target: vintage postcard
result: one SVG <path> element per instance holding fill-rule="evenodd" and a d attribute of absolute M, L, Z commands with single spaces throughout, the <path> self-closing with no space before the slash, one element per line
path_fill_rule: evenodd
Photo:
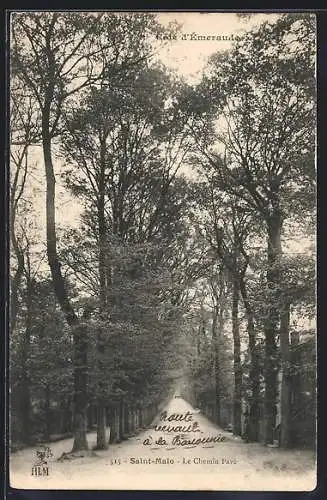
<path fill-rule="evenodd" d="M 314 13 L 286 12 L 279 13 L 95 11 L 11 11 L 9 31 L 10 77 L 10 350 L 10 486 L 19 489 L 277 491 L 312 491 L 316 486 L 316 251 L 316 19 Z"/>

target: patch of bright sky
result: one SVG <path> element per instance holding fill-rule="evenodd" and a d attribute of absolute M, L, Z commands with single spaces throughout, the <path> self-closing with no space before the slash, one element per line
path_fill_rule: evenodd
<path fill-rule="evenodd" d="M 167 66 L 186 79 L 192 84 L 198 81 L 209 57 L 215 52 L 228 50 L 232 48 L 233 41 L 224 39 L 222 40 L 213 40 L 191 39 L 190 35 L 195 34 L 196 36 L 227 37 L 232 38 L 238 36 L 242 36 L 245 32 L 266 21 L 274 21 L 279 15 L 274 13 L 266 14 L 257 13 L 247 18 L 241 18 L 235 13 L 209 13 L 187 12 L 173 13 L 165 12 L 157 15 L 158 22 L 168 29 L 170 23 L 176 22 L 181 25 L 180 31 L 177 36 L 177 40 L 170 40 L 165 43 L 165 46 L 158 50 L 158 59 Z M 189 35 L 186 37 L 182 35 Z"/>

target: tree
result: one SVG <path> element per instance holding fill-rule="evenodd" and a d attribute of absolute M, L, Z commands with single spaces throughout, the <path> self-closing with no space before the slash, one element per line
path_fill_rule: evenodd
<path fill-rule="evenodd" d="M 219 178 L 221 189 L 245 202 L 261 220 L 267 236 L 267 287 L 269 291 L 269 305 L 265 321 L 265 443 L 272 443 L 275 423 L 277 356 L 276 338 L 279 327 L 280 316 L 279 311 L 280 278 L 279 263 L 282 251 L 281 238 L 283 223 L 290 214 L 295 217 L 292 207 L 305 199 L 301 212 L 301 217 L 310 212 L 314 198 L 314 34 L 311 16 L 301 15 L 284 15 L 275 23 L 266 23 L 256 31 L 252 32 L 246 40 L 238 42 L 230 54 L 219 54 L 213 57 L 211 63 L 211 73 L 201 84 L 199 90 L 206 92 L 205 104 L 211 111 L 205 129 L 210 131 L 204 138 L 201 128 L 194 129 L 193 133 L 202 155 L 202 164 Z M 304 32 L 308 37 L 305 44 L 297 43 L 304 38 Z M 220 126 L 215 128 L 214 119 L 220 118 Z"/>
<path fill-rule="evenodd" d="M 10 152 L 11 170 L 10 203 L 10 238 L 14 254 L 17 264 L 11 283 L 10 312 L 10 327 L 12 332 L 15 329 L 18 310 L 18 295 L 19 289 L 24 272 L 25 259 L 24 256 L 24 248 L 22 244 L 23 237 L 17 227 L 17 218 L 22 210 L 22 204 L 26 212 L 28 203 L 24 199 L 24 194 L 29 165 L 29 151 L 30 147 L 38 137 L 38 131 L 35 122 L 35 115 L 33 99 L 30 95 L 24 95 L 23 90 L 19 85 L 19 82 L 13 81 L 11 92 L 11 115 L 10 119 L 11 125 L 11 148 Z"/>
<path fill-rule="evenodd" d="M 73 194 L 77 195 L 88 208 L 84 218 L 89 234 L 97 246 L 96 254 L 99 307 L 99 316 L 105 320 L 113 304 L 108 302 L 107 297 L 110 289 L 113 285 L 117 271 L 113 265 L 109 250 L 111 238 L 134 245 L 154 240 L 173 240 L 172 228 L 178 229 L 178 216 L 181 211 L 179 189 L 182 195 L 186 188 L 182 180 L 175 178 L 182 160 L 183 151 L 187 146 L 186 135 L 178 122 L 164 133 L 163 129 L 165 121 L 173 118 L 174 109 L 167 104 L 169 95 L 175 87 L 161 68 L 146 68 L 143 63 L 135 66 L 126 88 L 126 82 L 113 89 L 108 89 L 105 81 L 99 82 L 100 88 L 91 87 L 85 96 L 82 107 L 69 110 L 65 115 L 66 131 L 63 137 L 62 152 L 67 159 L 66 182 Z M 106 448 L 101 390 L 98 405 L 99 417 L 98 448 Z M 104 352 L 105 341 L 99 325 L 98 343 L 100 360 Z"/>
<path fill-rule="evenodd" d="M 246 250 L 250 237 L 255 233 L 255 226 L 253 218 L 245 205 L 234 196 L 230 196 L 221 192 L 219 184 L 215 176 L 210 176 L 205 180 L 196 187 L 198 204 L 201 211 L 196 221 L 199 234 L 203 240 L 211 259 L 219 265 L 223 266 L 230 289 L 232 328 L 234 359 L 234 432 L 238 435 L 242 435 L 241 424 L 242 377 L 241 358 L 240 325 L 239 313 L 241 290 L 245 293 L 245 277 L 249 261 L 249 256 Z M 251 341 L 252 329 L 248 329 L 250 346 L 254 348 Z M 257 371 L 252 371 L 250 375 L 254 375 Z M 255 361 L 255 354 L 250 357 Z"/>
<path fill-rule="evenodd" d="M 30 158 L 30 148 L 39 135 L 35 121 L 34 103 L 31 96 L 24 93 L 18 82 L 14 80 L 12 85 L 11 104 L 11 148 L 10 152 L 11 168 L 10 207 L 10 239 L 14 257 L 11 261 L 10 306 L 10 323 L 11 333 L 14 337 L 13 343 L 17 343 L 12 359 L 17 361 L 19 367 L 17 377 L 19 385 L 13 384 L 13 396 L 11 404 L 14 413 L 17 409 L 18 420 L 17 424 L 18 432 L 12 431 L 13 438 L 22 443 L 31 444 L 32 440 L 31 419 L 31 387 L 28 366 L 30 355 L 30 344 L 33 315 L 33 308 L 32 299 L 34 287 L 34 279 L 31 264 L 32 259 L 31 248 L 33 242 L 30 234 L 33 230 L 33 213 L 30 200 L 25 188 L 33 169 Z M 38 265 L 35 266 L 37 271 L 43 256 L 37 255 Z M 25 321 L 22 321 L 21 309 L 25 310 L 26 314 Z"/>
<path fill-rule="evenodd" d="M 232 416 L 233 370 L 233 360 L 232 343 L 226 330 L 226 322 L 228 315 L 226 296 L 226 283 L 224 274 L 218 266 L 213 266 L 211 270 L 211 284 L 204 278 L 197 282 L 197 293 L 190 308 L 188 319 L 188 350 L 184 349 L 187 360 L 187 366 L 185 371 L 186 387 L 183 391 L 187 399 L 191 400 L 193 404 L 200 407 L 205 414 L 219 425 L 226 427 L 230 424 Z"/>
<path fill-rule="evenodd" d="M 153 31 L 156 26 L 152 15 L 136 14 L 132 16 L 105 14 L 53 13 L 22 14 L 16 13 L 13 19 L 11 32 L 13 41 L 11 63 L 13 75 L 20 79 L 25 87 L 32 93 L 41 116 L 41 135 L 47 187 L 46 212 L 47 218 L 47 254 L 56 296 L 68 323 L 73 330 L 75 341 L 75 436 L 73 451 L 88 448 L 85 433 L 86 391 L 86 375 L 83 368 L 86 362 L 87 340 L 87 324 L 89 312 L 85 311 L 82 320 L 76 313 L 69 298 L 58 257 L 55 212 L 55 171 L 53 159 L 54 142 L 60 133 L 62 124 L 62 112 L 67 101 L 75 98 L 82 89 L 106 76 L 109 85 L 114 85 L 117 77 L 121 78 L 135 62 L 145 58 L 148 52 L 146 34 Z"/>

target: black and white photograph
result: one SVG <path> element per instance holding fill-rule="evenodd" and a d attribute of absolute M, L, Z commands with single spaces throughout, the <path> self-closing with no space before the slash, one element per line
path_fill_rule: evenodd
<path fill-rule="evenodd" d="M 19 10 L 10 12 L 8 27 L 9 101 L 9 275 L 9 483 L 13 489 L 52 490 L 309 491 L 316 489 L 317 407 L 316 278 L 316 15 L 307 11 L 255 12 Z"/>

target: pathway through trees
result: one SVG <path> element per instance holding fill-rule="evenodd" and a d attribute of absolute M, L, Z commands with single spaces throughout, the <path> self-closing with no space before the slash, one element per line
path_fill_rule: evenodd
<path fill-rule="evenodd" d="M 108 450 L 96 451 L 96 456 L 71 460 L 57 461 L 61 454 L 71 448 L 71 439 L 49 444 L 54 456 L 48 460 L 49 477 L 31 477 L 31 466 L 35 458 L 36 448 L 28 448 L 13 454 L 11 461 L 11 469 L 15 471 L 15 482 L 11 485 L 20 488 L 107 489 L 121 489 L 123 484 L 126 489 L 235 489 L 250 490 L 261 482 L 263 490 L 290 489 L 312 490 L 315 485 L 315 477 L 313 453 L 308 451 L 287 451 L 274 448 L 268 448 L 256 443 L 246 444 L 240 438 L 222 430 L 210 422 L 196 409 L 180 397 L 174 397 L 156 418 L 150 428 L 122 443 L 110 446 Z M 194 446 L 176 445 L 176 437 L 180 432 L 161 432 L 159 426 L 173 427 L 194 425 L 195 421 L 198 425 L 196 431 L 183 433 L 187 440 L 195 440 L 218 436 L 223 440 Z M 152 440 L 157 441 L 161 437 L 168 445 L 159 445 L 154 442 L 150 445 L 143 444 Z M 89 444 L 96 445 L 96 433 L 88 434 Z M 175 438 L 175 445 L 170 444 Z M 177 443 L 184 442 L 177 439 Z"/>

